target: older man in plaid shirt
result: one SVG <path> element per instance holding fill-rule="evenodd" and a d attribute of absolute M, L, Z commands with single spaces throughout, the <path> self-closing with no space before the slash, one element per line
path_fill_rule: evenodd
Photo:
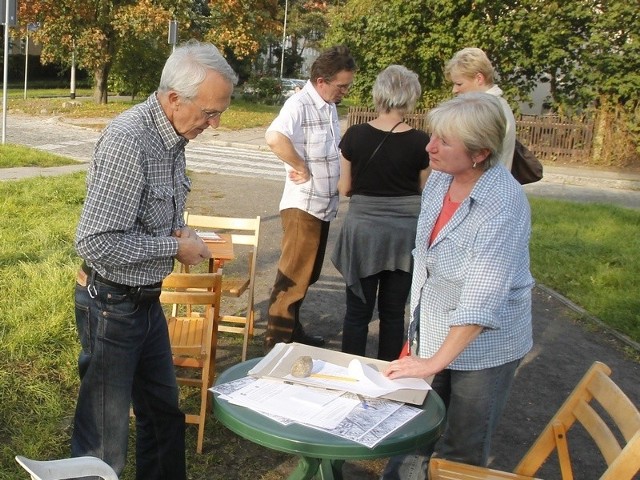
<path fill-rule="evenodd" d="M 212 44 L 190 42 L 175 50 L 166 62 L 158 90 L 145 101 L 122 114 L 111 123 L 97 142 L 87 178 L 87 195 L 76 234 L 76 250 L 84 260 L 75 289 L 76 322 L 82 348 L 78 362 L 81 381 L 71 442 L 73 456 L 91 455 L 103 458 L 119 475 L 125 466 L 129 427 L 129 406 L 132 401 L 136 419 L 136 479 L 178 480 L 186 478 L 184 434 L 185 418 L 178 405 L 178 392 L 166 322 L 159 300 L 161 282 L 173 269 L 174 259 L 186 264 L 196 265 L 210 256 L 206 244 L 183 222 L 183 213 L 190 182 L 185 172 L 185 144 L 211 126 L 216 129 L 221 115 L 228 107 L 237 76 Z"/>

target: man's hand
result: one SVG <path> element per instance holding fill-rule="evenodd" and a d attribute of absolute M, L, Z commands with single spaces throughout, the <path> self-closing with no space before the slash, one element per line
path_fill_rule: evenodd
<path fill-rule="evenodd" d="M 172 236 L 182 238 L 189 238 L 195 236 L 197 236 L 197 233 L 191 228 L 187 226 L 185 226 L 178 230 L 175 230 L 172 234 Z"/>
<path fill-rule="evenodd" d="M 291 140 L 280 132 L 272 131 L 266 131 L 265 138 L 268 145 L 276 156 L 292 168 L 293 170 L 289 172 L 288 176 L 291 181 L 296 184 L 301 184 L 310 180 L 311 176 L 308 168 L 303 158 L 296 151 Z"/>
<path fill-rule="evenodd" d="M 298 184 L 302 184 L 308 182 L 311 178 L 309 170 L 305 167 L 301 170 L 293 170 L 289 172 L 289 178 L 293 183 Z"/>
<path fill-rule="evenodd" d="M 194 232 L 186 236 L 183 228 L 181 235 L 174 235 L 178 241 L 178 251 L 175 258 L 182 263 L 186 265 L 196 265 L 211 257 L 211 254 L 208 248 L 202 239 Z"/>

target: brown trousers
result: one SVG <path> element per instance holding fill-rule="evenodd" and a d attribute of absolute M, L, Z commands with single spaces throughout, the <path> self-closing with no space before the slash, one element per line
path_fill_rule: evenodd
<path fill-rule="evenodd" d="M 299 311 L 310 285 L 316 282 L 320 275 L 324 259 L 328 236 L 330 222 L 321 220 L 299 209 L 292 208 L 280 211 L 283 233 L 281 248 L 281 255 L 278 265 L 278 270 L 269 303 L 267 332 L 265 338 L 265 347 L 270 348 L 278 342 L 292 342 L 294 331 L 301 329 L 299 318 Z"/>

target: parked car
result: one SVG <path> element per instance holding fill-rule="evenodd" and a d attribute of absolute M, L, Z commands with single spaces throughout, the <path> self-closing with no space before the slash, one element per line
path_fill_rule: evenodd
<path fill-rule="evenodd" d="M 243 85 L 242 91 L 245 98 L 252 99 L 255 101 L 263 101 L 270 104 L 277 103 L 281 103 L 285 100 L 290 97 L 299 89 L 304 87 L 306 80 L 285 78 L 281 79 L 277 77 L 259 77 L 251 80 Z"/>
<path fill-rule="evenodd" d="M 299 79 L 283 78 L 281 82 L 282 95 L 286 98 L 288 98 L 293 95 L 297 91 L 303 88 L 306 83 L 306 80 Z"/>

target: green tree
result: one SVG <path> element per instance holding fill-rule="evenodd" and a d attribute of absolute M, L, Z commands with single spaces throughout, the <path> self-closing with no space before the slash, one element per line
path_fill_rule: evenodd
<path fill-rule="evenodd" d="M 588 40 L 588 49 L 585 49 L 582 59 L 584 67 L 580 72 L 580 79 L 583 87 L 593 96 L 605 96 L 616 99 L 618 103 L 624 105 L 630 103 L 637 105 L 640 94 L 640 10 L 638 2 L 615 1 L 599 2 L 594 9 L 595 13 L 593 23 Z"/>
<path fill-rule="evenodd" d="M 351 94 L 358 102 L 369 103 L 371 88 L 376 75 L 390 64 L 402 64 L 418 73 L 424 88 L 430 92 L 439 91 L 443 85 L 442 66 L 445 56 L 449 54 L 454 37 L 438 35 L 438 31 L 448 29 L 447 24 L 439 24 L 433 19 L 434 3 L 421 0 L 391 0 L 383 2 L 371 2 L 367 0 L 349 0 L 344 4 L 336 7 L 332 10 L 330 18 L 331 27 L 324 44 L 346 44 L 350 48 L 358 66 L 358 71 Z M 458 2 L 443 2 L 444 7 L 450 16 L 443 15 L 444 18 L 452 19 L 458 17 Z"/>
<path fill-rule="evenodd" d="M 78 67 L 93 72 L 94 90 L 94 98 L 99 103 L 107 103 L 107 88 L 109 74 L 120 49 L 131 47 L 131 43 L 143 38 L 147 43 L 151 35 L 156 35 L 160 27 L 164 28 L 163 38 L 166 38 L 166 20 L 180 12 L 189 12 L 190 0 L 33 0 L 20 3 L 19 19 L 25 29 L 26 24 L 38 22 L 41 27 L 31 36 L 43 47 L 41 59 L 44 63 L 58 63 L 69 66 L 74 52 Z M 150 25 L 154 21 L 163 21 L 163 25 Z M 129 15 L 131 9 L 137 13 L 135 18 Z M 135 36 L 131 37 L 131 32 L 136 32 Z"/>
<path fill-rule="evenodd" d="M 120 46 L 114 56 L 108 84 L 110 91 L 131 95 L 132 99 L 141 94 L 149 94 L 157 88 L 160 75 L 166 59 L 170 53 L 170 47 L 167 37 L 167 28 L 171 15 L 167 10 L 153 10 L 145 0 L 140 3 L 123 7 L 114 18 L 114 25 L 120 39 Z"/>
<path fill-rule="evenodd" d="M 453 53 L 463 47 L 474 46 L 485 50 L 495 66 L 500 78 L 500 85 L 514 103 L 518 100 L 527 101 L 534 86 L 541 81 L 549 82 L 552 101 L 558 108 L 571 111 L 588 107 L 596 98 L 605 95 L 625 102 L 638 97 L 640 89 L 640 15 L 637 2 L 585 0 L 570 2 L 558 0 L 464 0 L 453 2 L 446 0 L 390 0 L 376 3 L 365 0 L 349 0 L 332 9 L 326 43 L 344 43 L 350 46 L 358 61 L 359 69 L 353 94 L 361 101 L 368 101 L 370 88 L 376 74 L 391 63 L 401 63 L 419 74 L 425 91 L 434 99 L 447 94 L 448 87 L 444 81 L 443 66 Z"/>
<path fill-rule="evenodd" d="M 249 57 L 255 56 L 259 51 L 264 37 L 269 33 L 282 28 L 276 20 L 277 14 L 277 0 L 209 0 L 209 7 L 210 11 L 209 28 L 205 34 L 205 38 L 225 50 L 232 52 L 234 57 L 240 60 Z"/>
<path fill-rule="evenodd" d="M 307 48 L 319 49 L 329 27 L 329 21 L 328 12 L 333 5 L 338 4 L 340 0 L 279 0 L 277 16 L 278 29 L 265 37 L 261 52 L 271 54 L 278 60 L 272 64 L 266 64 L 261 71 L 280 71 L 280 67 L 282 55 L 282 36 L 284 25 L 285 9 L 287 13 L 286 32 L 287 38 L 284 57 L 283 72 L 283 77 L 295 77 L 300 76 L 300 70 L 304 60 L 303 54 Z"/>

